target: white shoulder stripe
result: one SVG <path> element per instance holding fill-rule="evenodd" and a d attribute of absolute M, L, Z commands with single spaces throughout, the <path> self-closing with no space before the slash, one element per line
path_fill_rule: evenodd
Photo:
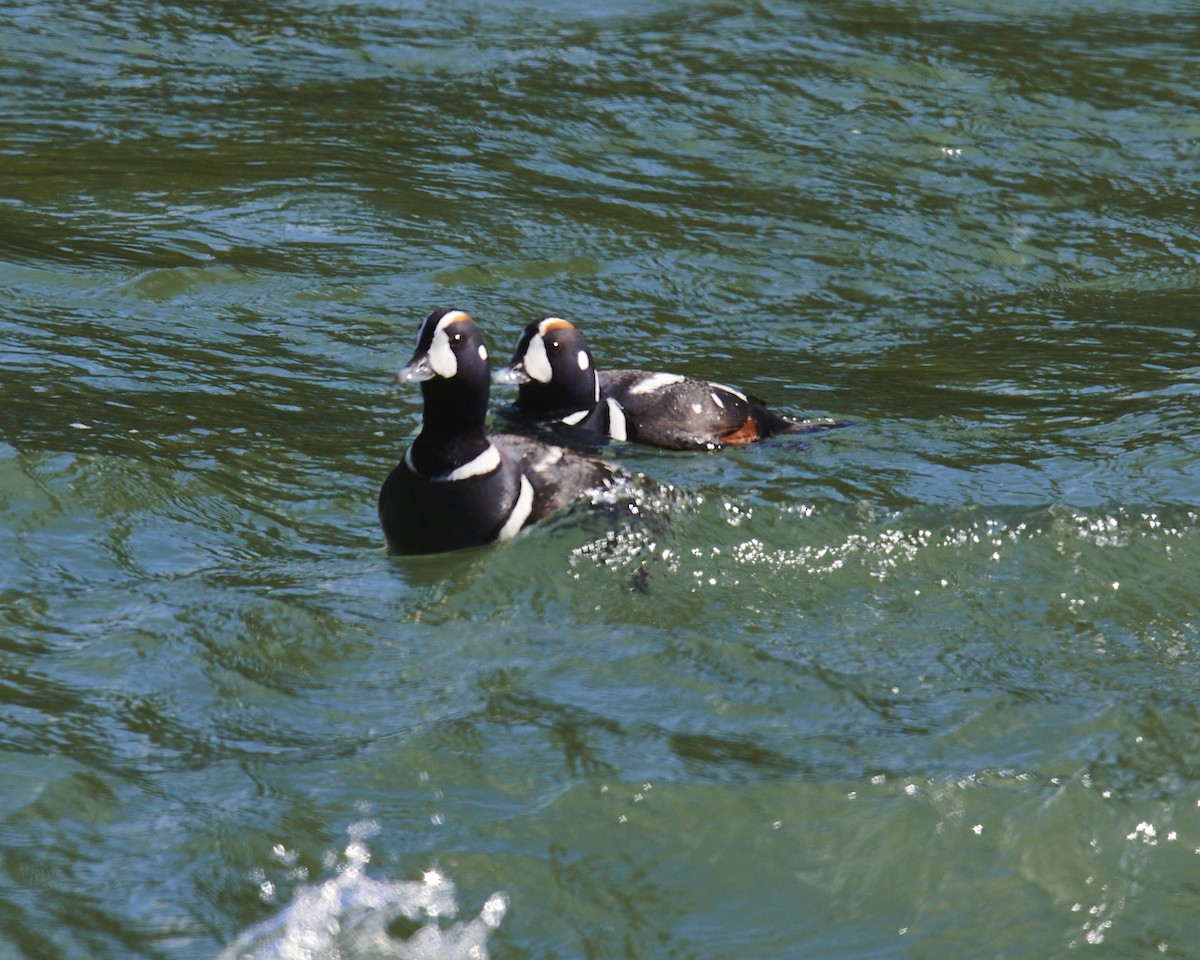
<path fill-rule="evenodd" d="M 624 411 L 620 404 L 612 398 L 607 398 L 606 403 L 609 410 L 609 435 L 613 440 L 627 441 L 627 423 Z"/>
<path fill-rule="evenodd" d="M 632 395 L 650 393 L 669 385 L 682 382 L 686 378 L 676 374 L 664 373 L 655 373 L 644 378 L 631 387 L 628 392 Z"/>
<path fill-rule="evenodd" d="M 498 534 L 498 540 L 509 540 L 516 535 L 524 525 L 532 512 L 534 497 L 534 490 L 528 479 L 522 474 L 520 480 L 520 490 L 516 501 L 507 519 Z"/>
<path fill-rule="evenodd" d="M 561 422 L 568 425 L 576 425 L 586 417 L 590 411 L 585 409 L 567 415 L 561 418 Z"/>

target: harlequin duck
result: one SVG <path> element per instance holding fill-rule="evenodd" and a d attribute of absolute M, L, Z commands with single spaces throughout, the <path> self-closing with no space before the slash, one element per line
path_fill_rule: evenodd
<path fill-rule="evenodd" d="M 381 487 L 377 511 L 391 554 L 427 554 L 475 546 L 513 537 L 519 530 L 561 508 L 586 491 L 612 485 L 616 471 L 603 461 L 529 438 L 505 434 L 487 435 L 484 428 L 489 392 L 488 353 L 474 320 L 461 310 L 438 309 L 423 321 L 411 361 L 397 373 L 401 383 L 420 382 L 424 401 L 423 423 L 419 434 Z"/>
<path fill-rule="evenodd" d="M 523 331 L 509 366 L 494 372 L 495 383 L 520 383 L 516 407 L 521 417 L 557 421 L 618 440 L 628 440 L 674 450 L 714 450 L 729 444 L 744 444 L 782 433 L 793 433 L 826 428 L 834 424 L 791 419 L 774 413 L 760 400 L 726 385 L 686 378 L 676 374 L 627 370 L 597 371 L 584 338 L 572 324 L 560 317 L 547 317 L 529 324 Z"/>

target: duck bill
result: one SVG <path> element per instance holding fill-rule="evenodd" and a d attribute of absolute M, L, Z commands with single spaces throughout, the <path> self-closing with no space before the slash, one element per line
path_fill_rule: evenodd
<path fill-rule="evenodd" d="M 423 353 L 413 357 L 408 363 L 397 371 L 397 381 L 403 384 L 422 382 L 430 380 L 435 376 L 435 372 L 432 368 L 428 354 Z"/>
<path fill-rule="evenodd" d="M 496 384 L 524 384 L 530 382 L 531 378 L 525 370 L 523 364 L 515 363 L 496 370 L 492 374 L 492 381 Z"/>

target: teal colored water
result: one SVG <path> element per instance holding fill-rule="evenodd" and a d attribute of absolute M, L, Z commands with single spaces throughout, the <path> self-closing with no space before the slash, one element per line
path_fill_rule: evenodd
<path fill-rule="evenodd" d="M 1200 30 L 1193 3 L 708 2 L 144 4 L 55 0 L 0 8 L 0 958 L 426 957 L 567 958 L 1196 957 L 1200 935 L 1200 126 L 1194 109 Z M 850 421 L 845 429 L 696 457 L 617 445 L 606 453 L 651 485 L 642 520 L 559 517 L 498 548 L 416 560 L 387 558 L 373 512 L 376 490 L 419 426 L 420 394 L 393 381 L 433 306 L 460 306 L 478 319 L 494 357 L 506 357 L 527 321 L 554 312 L 578 323 L 600 363 L 707 376 L 755 391 L 782 412 Z"/>

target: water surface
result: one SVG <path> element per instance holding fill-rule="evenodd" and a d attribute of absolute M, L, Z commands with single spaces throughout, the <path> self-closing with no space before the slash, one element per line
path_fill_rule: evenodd
<path fill-rule="evenodd" d="M 1200 200 L 1194 88 L 1200 38 L 1192 4 L 689 3 L 180 5 L 53 2 L 0 6 L 0 366 L 0 957 L 30 958 L 306 955 L 644 958 L 1188 956 L 1200 939 L 1200 721 L 1195 699 L 1200 667 Z M 659 489 L 639 523 L 564 516 L 498 548 L 411 561 L 386 558 L 373 512 L 376 489 L 420 424 L 420 396 L 392 382 L 433 306 L 466 308 L 502 357 L 529 319 L 556 312 L 581 326 L 599 363 L 709 376 L 754 390 L 781 411 L 851 421 L 839 431 L 697 457 L 622 446 L 607 453 Z"/>

